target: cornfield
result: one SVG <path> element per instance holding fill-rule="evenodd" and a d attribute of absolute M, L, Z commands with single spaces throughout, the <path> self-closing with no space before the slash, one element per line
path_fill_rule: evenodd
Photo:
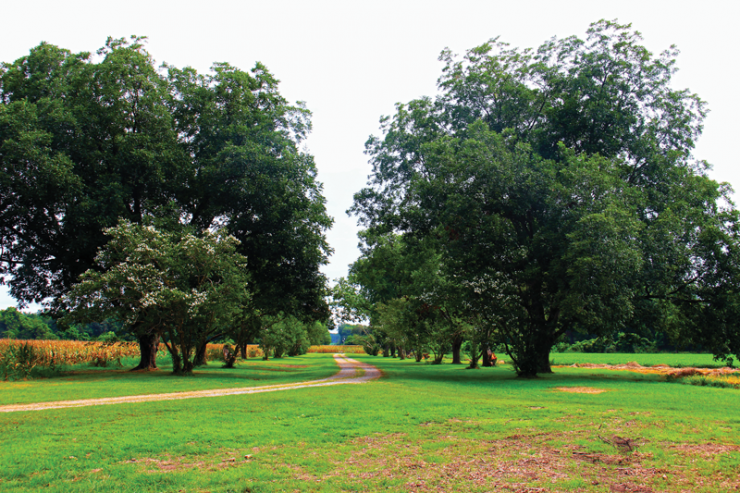
<path fill-rule="evenodd" d="M 85 363 L 106 367 L 109 363 L 116 362 L 121 366 L 121 358 L 139 356 L 139 347 L 137 343 L 119 342 L 115 343 L 74 341 L 56 341 L 34 340 L 22 341 L 3 339 L 0 342 L 0 375 L 4 381 L 13 378 L 27 378 L 35 367 L 54 369 L 64 365 L 72 365 Z"/>
<path fill-rule="evenodd" d="M 121 358 L 138 357 L 140 354 L 138 342 L 106 342 L 30 340 L 18 340 L 0 339 L 0 379 L 4 380 L 21 378 L 26 379 L 34 368 L 42 368 L 55 369 L 65 365 L 89 364 L 102 367 L 115 363 L 122 367 Z M 358 345 L 337 346 L 331 345 L 311 346 L 308 353 L 364 353 L 363 347 Z M 206 352 L 206 360 L 224 360 L 223 352 L 224 344 L 208 344 Z M 263 353 L 258 345 L 247 345 L 247 354 L 249 358 L 262 357 Z M 169 357 L 165 344 L 160 344 L 158 358 Z"/>
<path fill-rule="evenodd" d="M 0 359 L 7 353 L 10 347 L 19 346 L 32 347 L 40 365 L 47 366 L 69 364 L 91 363 L 103 366 L 109 362 L 139 355 L 139 347 L 137 343 L 127 342 L 108 343 L 104 342 L 31 340 L 25 341 L 2 339 L 0 343 Z"/>

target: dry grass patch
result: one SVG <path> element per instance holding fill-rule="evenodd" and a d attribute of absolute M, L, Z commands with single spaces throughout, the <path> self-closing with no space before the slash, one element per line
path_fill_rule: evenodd
<path fill-rule="evenodd" d="M 608 439 L 612 451 L 604 451 L 603 440 L 594 429 L 544 433 L 533 431 L 530 435 L 525 431 L 497 439 L 483 433 L 478 440 L 465 433 L 465 420 L 454 418 L 442 423 L 420 423 L 425 431 L 424 439 L 417 441 L 403 433 L 365 437 L 349 442 L 356 449 L 333 463 L 333 470 L 322 476 L 321 480 L 344 479 L 351 484 L 361 483 L 371 491 L 376 486 L 385 490 L 389 481 L 399 485 L 399 491 L 418 492 L 481 492 L 498 491 L 521 492 L 552 491 L 596 491 L 626 493 L 648 493 L 668 491 L 720 491 L 703 486 L 717 485 L 723 491 L 740 490 L 740 478 L 719 472 L 707 473 L 706 468 L 681 466 L 675 464 L 689 464 L 698 456 L 719 465 L 719 453 L 740 453 L 740 445 L 702 444 L 696 445 L 668 443 L 656 444 L 671 456 L 657 459 L 652 451 L 635 450 L 641 443 L 630 440 L 632 447 L 620 447 L 621 438 Z M 620 423 L 635 432 L 634 422 Z M 687 485 L 703 485 L 693 489 Z"/>
<path fill-rule="evenodd" d="M 631 454 L 618 453 L 612 454 L 588 453 L 573 442 L 589 439 L 589 433 L 584 431 L 511 436 L 495 440 L 474 440 L 449 434 L 455 421 L 442 424 L 439 436 L 425 438 L 425 443 L 433 442 L 440 445 L 431 452 L 408 440 L 404 434 L 367 437 L 352 442 L 361 447 L 344 460 L 335 462 L 335 469 L 323 478 L 341 477 L 350 479 L 370 481 L 382 479 L 400 480 L 408 492 L 446 491 L 506 491 L 527 492 L 571 489 L 573 483 L 628 489 L 614 489 L 610 491 L 653 492 L 651 484 L 661 482 L 664 471 L 643 463 L 652 461 L 652 455 L 635 452 Z"/>
<path fill-rule="evenodd" d="M 636 362 L 627 362 L 629 363 L 615 365 L 592 363 L 576 363 L 572 365 L 565 366 L 557 365 L 555 367 L 564 368 L 562 367 L 593 369 L 619 370 L 623 370 L 646 374 L 653 374 L 668 375 L 677 378 L 696 375 L 715 376 L 724 376 L 735 375 L 739 373 L 740 369 L 727 367 L 719 368 L 701 368 L 691 367 L 675 368 L 664 364 L 649 366 L 643 366 Z"/>
<path fill-rule="evenodd" d="M 556 390 L 563 392 L 573 393 L 594 394 L 598 394 L 603 393 L 608 391 L 606 389 L 602 389 L 590 387 L 556 387 Z"/>

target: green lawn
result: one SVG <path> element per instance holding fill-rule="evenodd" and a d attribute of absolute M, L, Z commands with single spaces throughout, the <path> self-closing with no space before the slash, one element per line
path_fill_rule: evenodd
<path fill-rule="evenodd" d="M 708 492 L 737 491 L 740 474 L 740 390 L 666 384 L 658 376 L 603 370 L 558 368 L 555 374 L 532 380 L 517 379 L 507 366 L 474 370 L 361 355 L 355 357 L 381 367 L 385 377 L 372 383 L 213 398 L 0 414 L 0 492 L 65 492 L 116 491 L 135 492 L 410 491 L 539 491 L 677 491 Z M 180 381 L 161 372 L 150 381 L 163 388 L 162 380 L 191 389 L 207 387 L 213 380 L 230 387 L 238 376 L 257 371 L 258 361 L 233 371 L 235 376 L 217 377 L 216 367 Z M 335 365 L 329 355 L 308 355 L 279 363 L 308 365 L 300 370 L 310 380 Z M 25 383 L 46 400 L 66 398 L 73 392 L 54 379 Z M 108 376 L 109 396 L 145 386 L 134 374 Z M 89 397 L 99 381 L 82 375 L 67 384 L 80 397 Z M 5 401 L 28 402 L 23 388 L 1 384 Z M 616 436 L 634 440 L 636 451 L 621 451 L 601 440 Z M 588 387 L 607 391 L 599 394 L 564 393 L 556 388 Z M 286 378 L 300 377 L 301 373 L 274 372 Z"/>
<path fill-rule="evenodd" d="M 258 359 L 240 360 L 235 369 L 223 369 L 220 362 L 210 362 L 207 367 L 196 369 L 193 376 L 182 377 L 173 375 L 170 360 L 162 358 L 157 363 L 161 370 L 149 372 L 131 372 L 127 370 L 137 365 L 135 360 L 122 361 L 123 368 L 98 368 L 90 366 L 82 366 L 69 369 L 56 378 L 9 382 L 0 382 L 0 405 L 78 399 L 175 392 L 196 390 L 281 384 L 324 378 L 336 373 L 337 367 L 332 358 L 311 354 L 298 357 L 264 361 Z"/>
<path fill-rule="evenodd" d="M 590 363 L 616 365 L 631 362 L 636 362 L 644 366 L 650 366 L 664 364 L 675 367 L 720 367 L 725 366 L 722 362 L 714 361 L 713 356 L 709 354 L 670 353 L 559 353 L 551 353 L 550 357 L 555 365 L 571 365 L 575 363 Z M 507 356 L 501 356 L 504 360 Z"/>

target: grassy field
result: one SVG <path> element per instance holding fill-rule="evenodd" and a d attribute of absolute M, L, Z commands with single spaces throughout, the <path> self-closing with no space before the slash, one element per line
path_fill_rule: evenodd
<path fill-rule="evenodd" d="M 239 360 L 235 369 L 223 369 L 220 362 L 210 362 L 208 366 L 197 369 L 194 375 L 184 377 L 172 375 L 171 361 L 165 358 L 157 362 L 161 370 L 150 372 L 131 372 L 127 370 L 137 365 L 138 359 L 122 360 L 123 368 L 102 368 L 91 366 L 76 366 L 55 378 L 8 382 L 0 382 L 0 405 L 75 399 L 83 399 L 210 389 L 282 384 L 324 378 L 336 373 L 336 365 L 330 355 L 322 356 L 305 355 L 300 357 L 279 359 L 272 359 L 266 362 L 259 359 Z"/>
<path fill-rule="evenodd" d="M 231 492 L 458 491 L 729 492 L 740 488 L 740 390 L 667 384 L 658 376 L 606 370 L 558 368 L 555 374 L 532 380 L 517 379 L 508 366 L 474 370 L 359 355 L 355 356 L 382 369 L 385 377 L 372 383 L 239 396 L 0 414 L 0 490 L 4 492 L 71 492 L 110 491 L 141 492 Z M 252 361 L 234 370 L 209 369 L 179 380 L 164 373 L 126 374 L 102 370 L 43 381 L 0 384 L 4 403 L 33 401 L 26 394 L 48 400 L 132 393 L 224 386 L 257 385 L 317 378 L 330 372 L 334 364 L 329 355 L 313 354 L 277 362 Z M 612 444 L 614 435 L 629 440 L 634 450 Z M 600 393 L 568 393 L 559 389 L 587 391 L 604 390 Z M 301 365 L 305 368 L 281 367 L 277 364 Z M 273 369 L 301 369 L 294 373 Z"/>
<path fill-rule="evenodd" d="M 721 361 L 714 361 L 712 354 L 663 353 L 551 353 L 550 359 L 557 365 L 572 365 L 576 363 L 590 363 L 614 365 L 624 364 L 630 362 L 636 362 L 643 366 L 650 366 L 663 364 L 675 367 L 707 367 L 711 368 L 726 366 Z"/>

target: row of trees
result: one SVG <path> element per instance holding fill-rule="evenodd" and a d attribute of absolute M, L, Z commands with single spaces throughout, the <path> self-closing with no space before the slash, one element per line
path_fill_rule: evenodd
<path fill-rule="evenodd" d="M 89 341 L 94 340 L 110 342 L 122 340 L 134 340 L 125 333 L 120 322 L 106 321 L 83 324 L 77 324 L 67 327 L 61 327 L 54 318 L 42 312 L 36 313 L 25 313 L 18 310 L 14 307 L 9 307 L 4 310 L 0 310 L 0 338 L 7 339 L 34 340 L 76 340 Z"/>
<path fill-rule="evenodd" d="M 737 213 L 730 199 L 731 188 L 707 177 L 708 164 L 692 157 L 694 141 L 700 134 L 707 107 L 696 94 L 670 87 L 675 68 L 675 47 L 656 57 L 640 44 L 640 35 L 628 26 L 602 20 L 590 26 L 586 38 L 551 39 L 536 49 L 513 49 L 496 38 L 457 57 L 446 49 L 439 58 L 445 65 L 438 84 L 441 95 L 398 105 L 395 116 L 381 118 L 382 137 L 371 137 L 365 146 L 373 167 L 369 187 L 357 193 L 351 211 L 364 227 L 362 256 L 335 289 L 336 303 L 347 319 L 368 318 L 375 329 L 398 346 L 419 352 L 424 347 L 437 356 L 450 347 L 457 362 L 463 340 L 469 340 L 474 363 L 491 345 L 503 345 L 520 376 L 549 372 L 549 353 L 567 331 L 603 335 L 619 332 L 660 331 L 676 341 L 702 343 L 719 358 L 740 357 L 740 257 Z"/>
<path fill-rule="evenodd" d="M 155 356 L 160 339 L 170 346 L 177 369 L 189 371 L 207 341 L 223 335 L 226 328 L 241 348 L 257 336 L 265 321 L 293 317 L 305 324 L 327 319 L 326 280 L 319 270 L 331 252 L 324 234 L 331 225 L 312 156 L 299 149 L 310 128 L 310 113 L 302 104 L 290 105 L 278 92 L 278 80 L 259 62 L 249 73 L 220 62 L 207 74 L 165 65 L 158 69 L 144 46 L 144 37 L 110 39 L 96 54 L 72 52 L 43 42 L 26 56 L 0 68 L 0 279 L 21 303 L 46 302 L 50 313 L 68 323 L 110 319 L 124 323 L 143 349 L 139 369 L 156 367 Z"/>

